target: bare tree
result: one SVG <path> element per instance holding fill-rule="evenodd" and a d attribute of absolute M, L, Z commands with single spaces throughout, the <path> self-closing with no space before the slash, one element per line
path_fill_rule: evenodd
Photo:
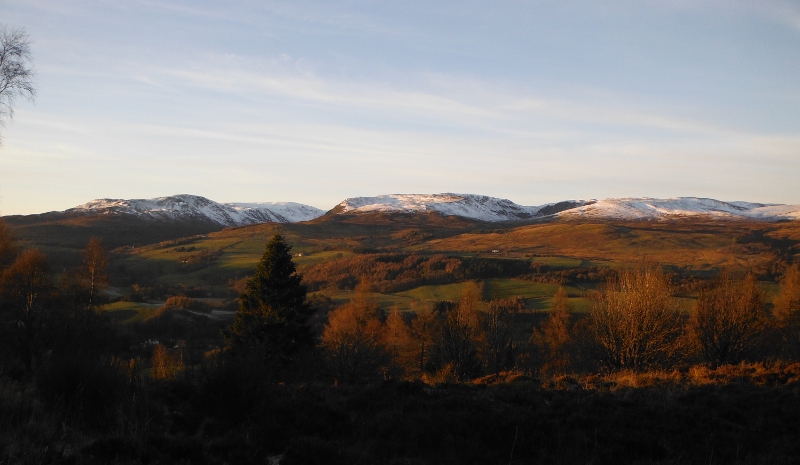
<path fill-rule="evenodd" d="M 599 359 L 611 369 L 631 369 L 638 370 L 665 365 L 670 362 L 679 354 L 679 339 L 682 334 L 682 321 L 668 280 L 659 268 L 647 268 L 639 270 L 625 270 L 621 272 L 618 279 L 610 281 L 605 289 L 595 297 L 591 313 L 591 322 L 599 349 Z"/>
<path fill-rule="evenodd" d="M 483 285 L 475 282 L 468 282 L 464 289 L 457 305 L 449 310 L 443 317 L 440 336 L 438 343 L 440 352 L 444 365 L 451 364 L 456 379 L 460 380 L 469 379 L 477 375 L 480 370 L 480 363 L 478 357 L 478 348 L 483 344 L 485 335 L 480 330 L 480 316 L 478 307 L 482 300 L 483 290 Z"/>
<path fill-rule="evenodd" d="M 83 252 L 83 271 L 87 293 L 88 301 L 87 308 L 92 309 L 98 304 L 98 294 L 108 282 L 106 271 L 108 264 L 108 256 L 100 238 L 92 237 Z"/>
<path fill-rule="evenodd" d="M 524 302 L 520 299 L 501 299 L 490 301 L 487 311 L 483 313 L 482 318 L 484 337 L 483 358 L 488 372 L 495 374 L 514 367 L 516 357 L 518 349 L 513 339 L 514 323 L 515 316 L 524 309 Z"/>
<path fill-rule="evenodd" d="M 13 119 L 15 98 L 24 97 L 31 101 L 35 98 L 36 90 L 34 82 L 34 72 L 31 65 L 30 39 L 25 31 L 21 29 L 10 29 L 0 24 L 0 128 L 4 125 L 4 118 Z M 0 143 L 2 138 L 0 133 Z"/>
<path fill-rule="evenodd" d="M 411 335 L 414 353 L 415 363 L 410 371 L 419 375 L 423 374 L 431 361 L 431 353 L 436 340 L 439 338 L 440 326 L 440 322 L 433 310 L 418 312 L 413 319 L 411 325 Z"/>
<path fill-rule="evenodd" d="M 743 279 L 737 279 L 728 274 L 723 274 L 714 289 L 701 292 L 690 320 L 690 326 L 706 361 L 716 366 L 728 363 L 738 363 L 755 354 L 765 327 L 765 317 L 763 309 L 763 299 L 754 276 L 750 275 Z"/>

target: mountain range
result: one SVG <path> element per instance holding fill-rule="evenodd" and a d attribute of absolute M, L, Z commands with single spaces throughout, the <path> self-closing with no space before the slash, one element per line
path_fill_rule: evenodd
<path fill-rule="evenodd" d="M 506 199 L 470 194 L 395 194 L 370 197 L 355 197 L 346 199 L 327 212 L 316 207 L 292 202 L 218 203 L 204 197 L 186 194 L 152 199 L 98 199 L 62 212 L 71 215 L 128 215 L 149 219 L 167 221 L 171 220 L 213 223 L 225 227 L 273 222 L 280 223 L 292 223 L 312 220 L 327 215 L 373 213 L 433 213 L 489 222 L 519 221 L 551 217 L 570 219 L 663 220 L 682 218 L 706 218 L 720 220 L 758 220 L 763 221 L 800 220 L 800 205 L 765 204 L 744 202 L 726 202 L 707 198 L 685 197 L 666 199 L 642 198 L 619 198 L 599 200 L 570 200 L 536 206 L 523 206 Z"/>

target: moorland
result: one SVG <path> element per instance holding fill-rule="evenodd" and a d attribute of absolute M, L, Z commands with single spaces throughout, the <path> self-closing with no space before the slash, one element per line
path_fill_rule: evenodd
<path fill-rule="evenodd" d="M 800 454 L 800 368 L 797 349 L 800 290 L 800 222 L 713 221 L 695 218 L 666 221 L 586 221 L 549 219 L 511 223 L 490 223 L 433 214 L 375 213 L 325 216 L 309 222 L 228 228 L 116 218 L 8 218 L 3 230 L 3 336 L 0 399 L 0 463 L 305 463 L 793 463 Z M 309 334 L 277 347 L 286 330 L 264 325 L 267 336 L 252 342 L 253 327 L 240 316 L 254 311 L 244 302 L 260 292 L 257 278 L 272 267 L 276 236 L 291 248 L 289 254 L 307 294 L 298 327 Z M 28 315 L 32 333 L 20 333 L 20 315 Z M 36 284 L 37 293 L 24 293 L 24 284 Z"/>

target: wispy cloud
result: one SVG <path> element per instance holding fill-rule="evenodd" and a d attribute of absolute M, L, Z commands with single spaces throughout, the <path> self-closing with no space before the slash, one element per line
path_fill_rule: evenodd
<path fill-rule="evenodd" d="M 188 65 L 182 68 L 154 69 L 152 75 L 180 81 L 185 85 L 212 91 L 250 96 L 278 97 L 339 108 L 349 108 L 386 115 L 405 115 L 410 118 L 438 121 L 443 124 L 503 133 L 519 133 L 524 123 L 545 124 L 552 129 L 560 121 L 566 127 L 576 122 L 608 128 L 613 126 L 646 128 L 676 134 L 716 136 L 728 136 L 741 133 L 741 129 L 726 127 L 717 123 L 679 116 L 689 110 L 673 103 L 669 108 L 660 108 L 658 103 L 643 101 L 641 96 L 607 92 L 598 98 L 597 92 L 584 92 L 579 89 L 562 89 L 562 93 L 570 93 L 574 96 L 569 99 L 531 94 L 514 88 L 514 84 L 479 81 L 473 78 L 466 84 L 460 78 L 437 75 L 434 82 L 418 81 L 417 88 L 398 90 L 396 86 L 372 82 L 347 82 L 325 79 L 305 70 L 296 72 L 284 66 L 272 66 L 255 71 L 242 57 L 218 57 L 207 61 L 219 64 L 217 68 Z M 148 81 L 158 82 L 157 78 L 152 77 Z M 425 88 L 437 88 L 433 92 Z"/>

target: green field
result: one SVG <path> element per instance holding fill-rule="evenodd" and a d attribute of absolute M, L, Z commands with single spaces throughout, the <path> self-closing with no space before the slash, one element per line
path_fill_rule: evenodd
<path fill-rule="evenodd" d="M 537 283 L 516 279 L 489 279 L 484 284 L 484 296 L 486 300 L 518 297 L 524 300 L 528 310 L 548 310 L 552 305 L 552 298 L 559 289 L 560 285 Z M 418 302 L 417 307 L 422 303 L 430 303 L 438 301 L 458 301 L 465 288 L 467 283 L 455 283 L 453 284 L 422 286 L 412 290 L 390 294 L 394 297 L 408 299 Z M 589 301 L 585 296 L 587 291 L 571 286 L 564 286 L 570 297 L 570 302 L 576 312 L 588 311 Z"/>

